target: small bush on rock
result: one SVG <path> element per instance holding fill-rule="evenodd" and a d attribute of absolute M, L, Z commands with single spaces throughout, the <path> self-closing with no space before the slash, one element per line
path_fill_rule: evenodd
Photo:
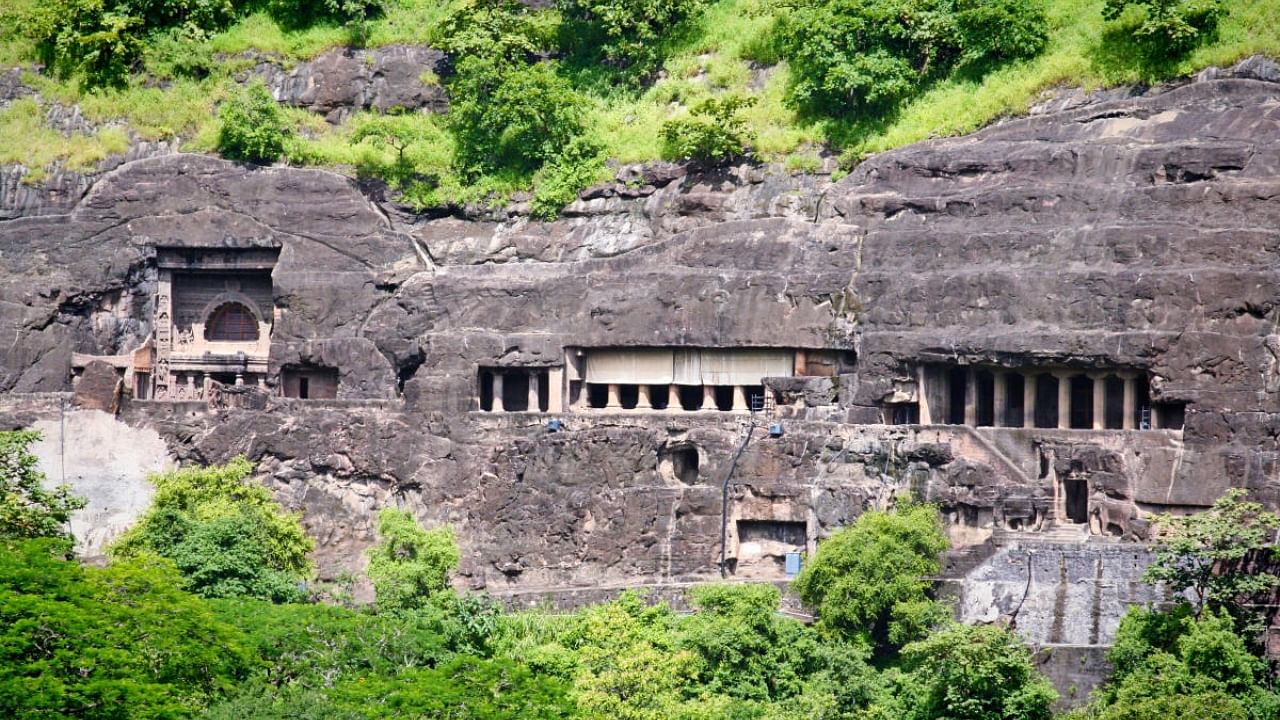
<path fill-rule="evenodd" d="M 688 116 L 665 121 L 660 131 L 663 143 L 663 151 L 665 158 L 673 160 L 694 160 L 712 163 L 719 163 L 747 154 L 751 143 L 755 142 L 755 136 L 746 123 L 739 115 L 740 111 L 756 104 L 756 98 L 728 95 L 721 98 L 709 98 L 693 108 Z"/>
<path fill-rule="evenodd" d="M 261 80 L 256 80 L 235 94 L 222 105 L 219 114 L 221 122 L 217 144 L 218 152 L 228 158 L 258 163 L 272 163 L 284 152 L 285 144 L 292 132 L 283 113 Z"/>
<path fill-rule="evenodd" d="M 1184 55 L 1215 32 L 1220 19 L 1225 12 L 1219 0 L 1106 0 L 1102 16 L 1111 23 L 1111 32 L 1127 37 L 1148 60 L 1168 60 Z"/>

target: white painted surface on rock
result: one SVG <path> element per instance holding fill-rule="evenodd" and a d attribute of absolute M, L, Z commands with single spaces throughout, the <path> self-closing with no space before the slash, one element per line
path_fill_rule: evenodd
<path fill-rule="evenodd" d="M 157 432 L 149 428 L 130 427 L 107 413 L 95 410 L 68 410 L 62 418 L 37 422 L 32 429 L 39 431 L 43 438 L 32 447 L 50 487 L 64 482 L 71 485 L 75 494 L 88 499 L 88 505 L 72 517 L 71 528 L 77 542 L 76 551 L 83 556 L 101 555 L 107 544 L 127 529 L 149 507 L 155 489 L 147 479 L 149 474 L 166 470 L 173 466 L 166 444 Z"/>

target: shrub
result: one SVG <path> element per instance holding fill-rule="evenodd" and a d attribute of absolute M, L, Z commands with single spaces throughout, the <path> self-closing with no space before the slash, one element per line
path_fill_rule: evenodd
<path fill-rule="evenodd" d="M 974 63 L 1032 56 L 1042 51 L 1047 41 L 1047 22 L 1040 0 L 867 0 L 821 0 L 813 4 L 798 4 L 779 16 L 772 38 L 781 55 L 791 66 L 787 102 L 809 113 L 835 115 L 853 111 L 884 112 L 928 82 L 949 72 L 959 60 Z"/>
<path fill-rule="evenodd" d="M 1053 717 L 1052 706 L 1058 696 L 1049 681 L 1039 674 L 1031 663 L 1030 653 L 1018 638 L 1004 629 L 992 626 L 970 626 L 954 624 L 904 647 L 903 657 L 910 674 L 913 702 L 909 702 L 911 720 L 986 720 L 994 717 L 1003 720 L 1049 720 Z"/>
<path fill-rule="evenodd" d="M 263 82 L 259 78 L 238 91 L 221 106 L 219 113 L 221 124 L 218 135 L 217 146 L 218 152 L 228 158 L 258 163 L 269 163 L 274 161 L 284 152 L 285 144 L 292 132 L 284 115 Z"/>
<path fill-rule="evenodd" d="M 37 467 L 38 460 L 29 447 L 40 438 L 39 433 L 28 431 L 0 432 L 0 539 L 51 537 L 70 539 L 68 525 L 72 512 L 87 505 L 84 499 L 71 495 L 70 485 L 62 485 L 48 491 L 44 486 L 45 476 Z"/>
<path fill-rule="evenodd" d="M 1106 0 L 1103 11 L 1104 18 L 1112 23 L 1112 29 L 1129 37 L 1142 53 L 1153 59 L 1173 59 L 1188 52 L 1214 33 L 1224 11 L 1219 0 Z"/>
<path fill-rule="evenodd" d="M 577 46 L 593 60 L 618 68 L 628 69 L 632 78 L 642 78 L 655 71 L 662 58 L 664 43 L 669 42 L 679 25 L 701 15 L 708 4 L 707 0 L 557 0 L 557 5 L 570 22 L 566 24 L 568 43 Z"/>
<path fill-rule="evenodd" d="M 177 589 L 180 580 L 171 564 L 153 556 L 114 563 L 106 569 L 89 568 L 54 556 L 51 551 L 63 547 L 58 540 L 0 541 L 0 716 L 16 718 L 86 718 L 92 720 L 189 717 L 210 698 L 219 695 L 249 674 L 250 660 L 235 629 L 216 620 L 201 600 Z"/>
<path fill-rule="evenodd" d="M 425 530 L 409 512 L 387 507 L 379 513 L 378 526 L 379 542 L 369 550 L 368 574 L 374 586 L 379 610 L 411 610 L 425 606 L 432 596 L 448 588 L 448 574 L 458 566 L 459 551 L 451 528 L 447 526 Z"/>
<path fill-rule="evenodd" d="M 713 163 L 724 162 L 747 153 L 750 145 L 755 141 L 755 136 L 746 123 L 739 115 L 740 110 L 753 106 L 757 98 L 728 95 L 719 98 L 714 97 L 706 99 L 693 108 L 689 116 L 665 121 L 661 128 L 664 156 L 673 160 L 695 160 Z"/>
<path fill-rule="evenodd" d="M 585 101 L 555 71 L 551 62 L 523 65 L 492 57 L 465 57 L 458 64 L 457 73 L 449 84 L 451 105 L 447 120 L 455 135 L 457 162 L 463 172 L 473 177 L 489 172 L 502 171 L 532 173 L 557 156 L 584 132 Z"/>
<path fill-rule="evenodd" d="M 793 586 L 807 606 L 816 610 L 821 627 L 837 635 L 859 639 L 869 644 L 898 645 L 915 638 L 946 614 L 930 597 L 931 578 L 940 568 L 939 556 L 948 547 L 937 510 L 933 506 L 913 503 L 888 511 L 872 511 L 862 514 L 853 525 L 839 530 L 820 544 L 813 560 L 794 581 Z"/>
<path fill-rule="evenodd" d="M 604 166 L 603 150 L 599 144 L 583 135 L 573 139 L 563 152 L 542 168 L 535 177 L 535 188 L 531 206 L 533 215 L 546 219 L 552 219 L 567 205 L 575 200 L 580 192 L 598 179 Z"/>
<path fill-rule="evenodd" d="M 1048 42 L 1048 24 L 1041 0 L 957 0 L 955 19 L 964 62 L 973 63 L 1034 57 L 1042 51 Z"/>
<path fill-rule="evenodd" d="M 302 529 L 298 515 L 284 513 L 265 487 L 244 481 L 253 467 L 246 459 L 239 458 L 221 467 L 189 468 L 151 476 L 157 490 L 152 506 L 138 524 L 117 541 L 110 552 L 119 557 L 131 557 L 150 552 L 173 560 L 182 572 L 185 588 L 207 597 L 253 597 L 277 601 L 302 600 L 303 594 L 297 585 L 311 572 L 307 556 L 315 544 Z"/>

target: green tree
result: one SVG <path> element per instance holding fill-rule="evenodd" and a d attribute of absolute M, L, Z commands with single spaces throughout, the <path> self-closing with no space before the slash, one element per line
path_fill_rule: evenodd
<path fill-rule="evenodd" d="M 1207 608 L 1224 608 L 1240 621 L 1248 622 L 1252 611 L 1247 608 L 1280 585 L 1280 577 L 1266 569 L 1268 558 L 1280 558 L 1275 542 L 1280 516 L 1265 510 L 1261 504 L 1245 500 L 1247 493 L 1241 489 L 1231 489 L 1207 511 L 1183 517 L 1161 515 L 1156 518 L 1155 560 L 1147 569 L 1143 579 L 1151 583 L 1162 583 L 1171 591 L 1178 594 L 1189 593 L 1193 599 L 1193 611 L 1198 615 Z"/>
<path fill-rule="evenodd" d="M 931 505 L 908 503 L 888 511 L 866 511 L 853 525 L 840 529 L 819 545 L 816 555 L 792 584 L 804 603 L 816 611 L 820 627 L 839 636 L 857 639 L 877 647 L 898 646 L 921 635 L 945 616 L 945 609 L 929 597 L 933 577 L 940 569 L 940 555 L 948 546 L 937 510 Z"/>
<path fill-rule="evenodd" d="M 1213 720 L 1267 720 L 1280 714 L 1280 695 L 1265 689 L 1266 662 L 1252 653 L 1228 614 L 1207 610 L 1197 619 L 1186 605 L 1181 605 L 1166 613 L 1134 606 L 1121 621 L 1114 646 L 1107 656 L 1115 669 L 1107 684 L 1098 690 L 1090 715 L 1101 720 L 1154 720 L 1158 718 L 1205 718 Z"/>
<path fill-rule="evenodd" d="M 755 141 L 755 134 L 740 116 L 741 111 L 756 104 L 756 97 L 728 96 L 708 98 L 695 106 L 687 117 L 674 118 L 663 123 L 660 132 L 663 143 L 663 155 L 672 160 L 695 160 L 713 163 L 721 163 L 746 154 L 749 150 L 749 145 Z"/>
<path fill-rule="evenodd" d="M 257 79 L 236 92 L 219 108 L 220 125 L 217 141 L 218 152 L 231 159 L 260 163 L 270 163 L 279 158 L 292 131 L 282 111 L 261 79 Z"/>
<path fill-rule="evenodd" d="M 1008 631 L 992 626 L 973 626 L 953 624 L 903 648 L 902 654 L 914 692 L 908 704 L 912 720 L 1049 720 L 1053 717 L 1052 706 L 1058 695 L 1051 685 L 1032 665 L 1029 652 L 1019 639 Z"/>
<path fill-rule="evenodd" d="M 696 669 L 695 681 L 699 687 L 709 692 L 747 700 L 778 700 L 796 696 L 802 692 L 805 680 L 816 670 L 820 662 L 819 644 L 813 633 L 801 623 L 777 615 L 781 594 L 777 587 L 765 584 L 716 584 L 695 587 L 691 599 L 698 612 L 686 620 L 681 629 L 682 645 L 695 653 L 700 661 Z"/>
<path fill-rule="evenodd" d="M 1047 39 L 1047 24 L 1041 3 L 1032 0 L 821 0 L 814 2 L 788 3 L 773 29 L 773 40 L 780 54 L 790 65 L 788 102 L 806 112 L 836 116 L 850 112 L 884 112 L 934 79 L 950 71 L 959 60 L 975 63 L 1033 56 L 1042 50 Z"/>
<path fill-rule="evenodd" d="M 627 77 L 637 80 L 643 79 L 655 71 L 662 59 L 664 48 L 681 25 L 700 16 L 708 4 L 707 0 L 557 0 L 557 4 L 568 21 L 565 26 L 566 44 L 577 48 L 587 56 L 583 60 L 628 70 Z"/>
<path fill-rule="evenodd" d="M 1103 11 L 1104 18 L 1111 22 L 1113 30 L 1123 34 L 1145 54 L 1153 59 L 1171 59 L 1187 53 L 1215 32 L 1220 18 L 1225 12 L 1219 0 L 1106 0 Z"/>
<path fill-rule="evenodd" d="M 45 488 L 45 475 L 37 469 L 38 461 L 29 447 L 41 438 L 37 432 L 27 431 L 0 431 L 0 540 L 18 538 L 57 537 L 71 539 L 68 524 L 72 513 L 86 505 L 85 499 L 71 495 L 70 485 L 62 485 L 50 490 Z"/>
<path fill-rule="evenodd" d="M 433 596 L 447 589 L 449 573 L 457 567 L 461 557 L 451 527 L 444 526 L 427 530 L 422 527 L 410 512 L 385 507 L 379 514 L 378 523 L 379 542 L 369 549 L 368 575 L 374 586 L 379 610 L 411 610 L 424 607 Z"/>
<path fill-rule="evenodd" d="M 151 507 L 135 527 L 126 532 L 109 550 L 116 557 L 130 557 L 149 552 L 173 560 L 182 571 L 185 587 L 205 597 L 255 597 L 277 601 L 299 600 L 305 596 L 298 586 L 312 571 L 308 556 L 315 542 L 305 534 L 297 514 L 284 513 L 266 488 L 246 480 L 254 466 L 241 456 L 223 466 L 191 467 L 152 476 L 150 480 L 158 488 Z"/>
<path fill-rule="evenodd" d="M 456 157 L 459 168 L 473 177 L 492 172 L 511 171 L 521 174 L 531 174 L 556 157 L 584 132 L 585 102 L 555 70 L 552 62 L 538 62 L 528 65 L 513 63 L 493 57 L 465 57 L 458 62 L 456 75 L 449 82 L 451 105 L 447 119 L 456 141 Z"/>
<path fill-rule="evenodd" d="M 251 662 L 235 629 L 216 620 L 202 601 L 178 589 L 180 578 L 170 563 L 152 556 L 117 562 L 105 569 L 89 568 L 54 556 L 64 546 L 60 540 L 0 541 L 0 716 L 18 718 L 152 719 L 186 717 L 210 699 L 224 693 L 246 676 Z"/>

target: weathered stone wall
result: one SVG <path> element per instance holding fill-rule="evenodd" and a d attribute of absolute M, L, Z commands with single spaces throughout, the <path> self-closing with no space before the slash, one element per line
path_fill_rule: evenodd
<path fill-rule="evenodd" d="M 1007 527 L 1027 528 L 1055 504 L 1059 477 L 1087 479 L 1097 536 L 1141 539 L 1149 511 L 1204 508 L 1231 485 L 1279 507 L 1280 304 L 1280 84 L 1227 76 L 1128 96 L 1074 102 L 961 138 L 931 141 L 873 157 L 840 181 L 746 166 L 704 174 L 664 165 L 623 169 L 620 183 L 588 192 L 554 223 L 531 221 L 516 208 L 460 217 L 415 217 L 364 197 L 351 180 L 325 171 L 245 167 L 208 157 L 177 155 L 129 162 L 104 175 L 63 215 L 9 206 L 0 228 L 0 338 L 0 426 L 21 426 L 54 418 L 21 394 L 68 390 L 71 353 L 128 353 L 154 331 L 155 246 L 280 247 L 273 282 L 272 382 L 286 364 L 338 368 L 338 400 L 271 400 L 262 407 L 214 409 L 203 403 L 125 402 L 119 422 L 159 434 L 181 462 L 220 462 L 242 453 L 259 462 L 257 475 L 318 537 L 317 562 L 325 575 L 359 567 L 380 507 L 406 506 L 425 521 L 455 523 L 465 552 L 460 583 L 510 595 L 645 583 L 671 585 L 719 577 L 722 536 L 733 569 L 737 520 L 804 519 L 811 542 L 905 489 L 944 504 L 958 553 L 952 574 L 971 575 L 965 615 L 979 620 L 1008 605 L 1012 585 L 983 575 L 983 548 L 1008 547 Z M 477 404 L 478 367 L 563 366 L 566 346 L 830 348 L 854 353 L 855 370 L 802 392 L 803 403 L 780 409 L 781 438 L 756 428 L 728 487 L 730 526 L 721 529 L 723 483 L 747 429 L 747 416 L 715 413 L 565 412 L 558 432 L 543 415 L 482 413 Z M 972 363 L 1011 367 L 1132 368 L 1150 373 L 1153 399 L 1187 403 L 1184 430 L 1094 431 L 880 425 L 884 399 L 911 392 L 921 362 Z M 1108 541 L 1087 543 L 1061 566 L 1133 583 L 1138 565 Z M 1048 626 L 1079 613 L 1059 609 L 1051 571 L 1018 622 Z M 1104 643 L 1129 593 L 1099 604 L 1085 644 Z M 663 470 L 660 459 L 672 446 L 697 449 L 696 478 Z M 1040 639 L 1036 642 L 1078 644 L 1073 624 Z"/>

